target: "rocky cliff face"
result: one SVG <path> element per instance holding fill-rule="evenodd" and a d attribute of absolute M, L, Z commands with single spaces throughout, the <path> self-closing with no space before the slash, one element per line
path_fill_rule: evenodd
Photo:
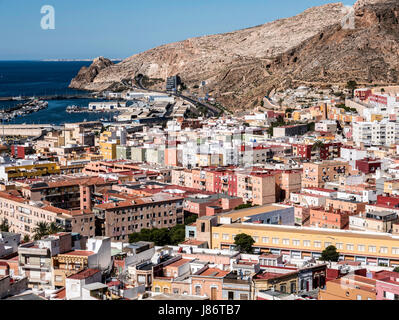
<path fill-rule="evenodd" d="M 339 3 L 312 8 L 297 16 L 250 28 L 229 33 L 195 38 L 162 46 L 133 56 L 115 65 L 110 65 L 100 68 L 93 63 L 93 71 L 81 70 L 78 75 L 71 83 L 71 87 L 90 90 L 104 90 L 123 79 L 130 78 L 139 73 L 146 75 L 150 78 L 164 78 L 178 73 L 189 88 L 203 81 L 207 81 L 207 89 L 222 103 L 231 108 L 251 107 L 271 90 L 295 85 L 306 84 L 322 85 L 332 83 L 342 83 L 354 79 L 361 83 L 397 83 L 399 75 L 399 29 L 398 23 L 399 5 L 396 0 L 359 0 L 354 7 L 346 7 Z"/>
<path fill-rule="evenodd" d="M 72 88 L 81 89 L 85 89 L 88 84 L 92 83 L 94 79 L 98 76 L 100 72 L 110 66 L 115 65 L 112 61 L 103 57 L 99 57 L 94 59 L 92 63 L 89 67 L 82 67 L 77 76 L 71 81 L 70 86 Z"/>

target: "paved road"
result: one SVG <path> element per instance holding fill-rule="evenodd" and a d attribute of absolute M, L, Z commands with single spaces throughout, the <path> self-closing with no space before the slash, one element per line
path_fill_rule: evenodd
<path fill-rule="evenodd" d="M 165 94 L 170 94 L 176 97 L 178 97 L 191 103 L 197 106 L 201 106 L 206 108 L 211 115 L 215 117 L 219 116 L 222 112 L 220 109 L 207 103 L 201 102 L 197 100 L 194 98 L 183 95 L 176 93 L 171 93 L 166 91 L 162 91 L 152 90 L 145 88 L 142 84 L 142 77 L 139 78 L 135 80 L 138 88 L 142 90 L 153 92 L 155 92 Z M 136 88 L 134 86 L 130 85 L 124 81 L 122 81 L 122 84 L 129 87 L 134 88 Z"/>

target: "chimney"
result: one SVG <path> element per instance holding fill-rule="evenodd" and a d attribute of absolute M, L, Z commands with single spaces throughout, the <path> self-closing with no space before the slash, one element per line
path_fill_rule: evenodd
<path fill-rule="evenodd" d="M 80 185 L 80 209 L 81 211 L 92 210 L 91 193 L 91 186 L 84 184 L 82 185 Z"/>

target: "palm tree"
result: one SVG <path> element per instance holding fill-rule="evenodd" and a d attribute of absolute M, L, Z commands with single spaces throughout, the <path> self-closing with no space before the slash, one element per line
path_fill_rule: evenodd
<path fill-rule="evenodd" d="M 54 222 L 51 222 L 48 226 L 48 227 L 47 231 L 49 235 L 64 231 L 64 229 L 60 226 Z"/>
<path fill-rule="evenodd" d="M 312 150 L 319 150 L 323 148 L 324 147 L 324 143 L 320 140 L 317 140 L 317 142 L 316 140 L 312 146 Z"/>
<path fill-rule="evenodd" d="M 43 237 L 47 235 L 48 235 L 49 225 L 48 223 L 44 222 L 39 222 L 34 230 L 34 240 L 39 240 Z"/>
<path fill-rule="evenodd" d="M 9 232 L 9 226 L 7 221 L 5 220 L 4 219 L 0 225 L 0 231 L 3 232 Z"/>
<path fill-rule="evenodd" d="M 321 140 L 317 140 L 317 142 L 316 140 L 312 146 L 311 150 L 314 151 L 318 150 L 320 151 L 323 147 L 324 149 L 324 144 Z M 320 157 L 320 153 L 319 151 L 318 157 Z"/>

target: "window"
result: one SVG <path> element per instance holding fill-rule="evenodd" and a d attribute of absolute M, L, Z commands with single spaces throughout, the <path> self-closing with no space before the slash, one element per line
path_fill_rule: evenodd
<path fill-rule="evenodd" d="M 258 236 L 254 236 L 253 239 L 255 242 L 255 243 L 259 242 L 259 237 Z"/>
<path fill-rule="evenodd" d="M 228 294 L 228 300 L 234 300 L 234 292 L 233 291 L 229 291 Z"/>
<path fill-rule="evenodd" d="M 382 253 L 387 254 L 388 252 L 388 248 L 386 247 L 380 247 L 380 253 Z"/>
<path fill-rule="evenodd" d="M 223 234 L 222 237 L 223 240 L 229 240 L 229 235 L 227 234 Z"/>
<path fill-rule="evenodd" d="M 217 233 L 213 233 L 213 237 L 214 239 L 218 239 L 219 238 L 219 234 Z"/>
<path fill-rule="evenodd" d="M 296 282 L 292 282 L 291 281 L 290 286 L 291 293 L 296 293 Z"/>
<path fill-rule="evenodd" d="M 314 241 L 314 247 L 319 248 L 321 247 L 321 242 L 319 241 Z"/>
<path fill-rule="evenodd" d="M 325 248 L 329 247 L 329 246 L 333 244 L 330 242 L 325 242 L 324 245 Z"/>
<path fill-rule="evenodd" d="M 358 245 L 357 247 L 358 251 L 363 252 L 365 251 L 365 245 Z M 370 247 L 369 248 L 370 250 Z"/>
<path fill-rule="evenodd" d="M 300 240 L 293 240 L 292 242 L 293 246 L 300 246 Z"/>
<path fill-rule="evenodd" d="M 336 248 L 339 249 L 343 249 L 343 243 L 336 243 Z"/>
<path fill-rule="evenodd" d="M 265 243 L 269 243 L 269 238 L 267 237 L 262 237 L 262 242 Z"/>
<path fill-rule="evenodd" d="M 272 243 L 275 244 L 279 244 L 279 238 L 272 238 Z"/>
<path fill-rule="evenodd" d="M 199 295 L 197 296 L 201 295 L 201 286 L 196 286 L 195 289 L 195 295 Z"/>
<path fill-rule="evenodd" d="M 353 251 L 354 249 L 354 245 L 352 244 L 348 244 L 347 243 L 346 248 L 348 251 Z"/>
<path fill-rule="evenodd" d="M 303 246 L 306 247 L 310 247 L 311 245 L 311 241 L 309 240 L 304 240 L 303 242 Z"/>
<path fill-rule="evenodd" d="M 357 295 L 357 300 L 362 300 L 362 299 L 361 295 Z"/>
<path fill-rule="evenodd" d="M 368 248 L 369 252 L 374 253 L 376 253 L 376 246 L 369 246 Z"/>
<path fill-rule="evenodd" d="M 160 292 L 160 287 L 155 287 L 155 292 Z"/>
<path fill-rule="evenodd" d="M 392 254 L 399 255 L 399 248 L 397 248 L 393 247 L 392 250 Z"/>
<path fill-rule="evenodd" d="M 283 245 L 289 245 L 290 244 L 289 239 L 283 239 Z"/>

